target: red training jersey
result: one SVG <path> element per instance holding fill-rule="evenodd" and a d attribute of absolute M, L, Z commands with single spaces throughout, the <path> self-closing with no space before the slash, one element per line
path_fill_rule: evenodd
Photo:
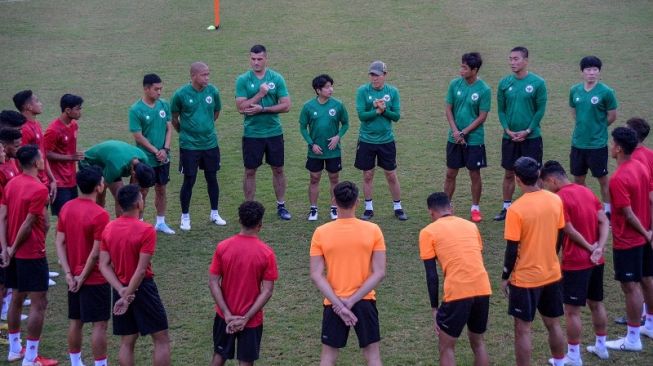
<path fill-rule="evenodd" d="M 153 255 L 156 248 L 156 233 L 154 227 L 150 224 L 141 221 L 137 218 L 121 216 L 107 224 L 102 234 L 101 251 L 105 251 L 109 253 L 115 274 L 123 285 L 128 285 L 137 267 L 139 259 L 140 253 Z M 148 263 L 146 270 L 145 278 L 152 278 L 154 275 L 151 267 L 151 263 Z"/>
<path fill-rule="evenodd" d="M 15 177 L 20 174 L 16 166 L 15 160 L 11 158 L 6 158 L 5 163 L 0 164 L 0 204 L 4 204 L 4 189 L 9 181 Z"/>
<path fill-rule="evenodd" d="M 257 237 L 237 234 L 217 244 L 209 270 L 210 274 L 222 277 L 221 284 L 222 293 L 230 312 L 234 315 L 244 315 L 251 307 L 260 293 L 261 281 L 275 281 L 278 277 L 277 265 L 273 250 Z M 263 311 L 261 310 L 254 315 L 245 326 L 250 328 L 257 327 L 263 323 Z M 220 308 L 216 305 L 215 309 L 219 316 L 225 318 Z"/>
<path fill-rule="evenodd" d="M 69 125 L 65 124 L 58 118 L 51 122 L 46 131 L 44 137 L 44 144 L 46 152 L 52 152 L 64 155 L 74 155 L 77 150 L 77 137 L 78 125 L 76 121 L 72 120 Z M 57 187 L 66 188 L 72 188 L 76 186 L 76 161 L 72 160 L 48 160 L 50 165 L 51 170 L 57 182 Z"/>
<path fill-rule="evenodd" d="M 34 120 L 28 120 L 21 128 L 22 137 L 22 141 L 21 145 L 26 145 L 33 144 L 38 146 L 43 158 L 48 165 L 46 152 L 44 142 L 43 134 L 41 126 L 39 122 Z M 49 180 L 45 168 L 43 171 L 39 171 L 38 177 L 45 185 L 49 185 Z"/>
<path fill-rule="evenodd" d="M 653 150 L 643 145 L 639 145 L 634 151 L 631 156 L 631 158 L 640 162 L 647 167 L 651 178 L 653 179 Z"/>
<path fill-rule="evenodd" d="M 15 254 L 15 258 L 22 259 L 36 259 L 45 258 L 45 208 L 49 198 L 48 191 L 46 187 L 36 178 L 25 174 L 20 174 L 9 182 L 5 188 L 5 195 L 4 200 L 7 207 L 7 238 L 9 247 L 13 245 L 19 230 L 29 214 L 35 215 L 37 218 L 28 237 L 17 250 Z"/>

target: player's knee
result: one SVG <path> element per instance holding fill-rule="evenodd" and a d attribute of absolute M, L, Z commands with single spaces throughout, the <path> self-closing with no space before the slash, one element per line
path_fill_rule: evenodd
<path fill-rule="evenodd" d="M 283 175 L 284 174 L 283 167 L 271 167 L 272 171 L 273 174 L 277 176 Z"/>
<path fill-rule="evenodd" d="M 256 169 L 245 169 L 244 176 L 245 174 L 245 178 L 250 179 L 251 179 L 255 178 L 256 174 Z"/>

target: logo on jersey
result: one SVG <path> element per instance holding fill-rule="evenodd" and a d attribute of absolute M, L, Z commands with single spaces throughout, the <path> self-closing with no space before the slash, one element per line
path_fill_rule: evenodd
<path fill-rule="evenodd" d="M 166 117 L 166 113 L 165 110 L 160 110 L 159 115 L 161 118 L 165 118 Z"/>
<path fill-rule="evenodd" d="M 387 94 L 383 96 L 383 99 L 385 102 L 389 102 L 391 99 L 389 95 Z"/>
<path fill-rule="evenodd" d="M 193 104 L 191 103 L 193 103 L 193 99 L 189 99 L 189 103 Z"/>
<path fill-rule="evenodd" d="M 508 89 L 508 91 L 513 91 L 511 90 L 513 89 L 511 85 Z"/>
<path fill-rule="evenodd" d="M 315 111 L 313 113 L 314 116 L 317 116 L 318 113 Z"/>
<path fill-rule="evenodd" d="M 473 101 L 477 101 L 479 98 L 479 97 L 478 93 L 473 93 L 471 96 L 471 100 Z"/>
<path fill-rule="evenodd" d="M 205 100 L 207 104 L 211 104 L 213 102 L 213 98 L 211 96 L 207 96 L 205 99 Z"/>
<path fill-rule="evenodd" d="M 372 100 L 372 96 L 370 94 L 368 97 L 369 100 Z"/>
<path fill-rule="evenodd" d="M 252 88 L 256 87 L 254 86 L 256 85 L 252 83 L 250 86 Z"/>
<path fill-rule="evenodd" d="M 328 112 L 330 116 L 335 116 L 336 114 L 336 110 L 332 108 L 332 110 L 331 108 Z"/>
<path fill-rule="evenodd" d="M 269 89 L 272 90 L 276 88 L 276 87 L 275 83 L 271 82 L 270 82 L 267 84 Z"/>
<path fill-rule="evenodd" d="M 579 96 L 578 98 L 577 96 L 575 99 L 576 102 L 579 102 L 580 100 Z"/>
<path fill-rule="evenodd" d="M 528 85 L 525 87 L 525 91 L 528 93 L 532 93 L 534 89 L 532 85 Z"/>
<path fill-rule="evenodd" d="M 64 135 L 63 138 L 64 142 L 68 142 L 68 136 Z"/>
<path fill-rule="evenodd" d="M 591 103 L 595 105 L 596 104 L 599 102 L 599 98 L 597 96 L 593 96 L 590 101 L 591 101 Z"/>
<path fill-rule="evenodd" d="M 457 92 L 458 97 L 459 96 L 461 95 L 461 91 L 459 89 Z"/>

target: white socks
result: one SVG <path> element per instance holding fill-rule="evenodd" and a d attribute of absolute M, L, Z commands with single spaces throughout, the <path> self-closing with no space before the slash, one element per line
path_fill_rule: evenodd
<path fill-rule="evenodd" d="M 373 202 L 370 198 L 370 200 L 365 200 L 365 210 L 372 210 L 373 212 Z"/>
<path fill-rule="evenodd" d="M 628 325 L 627 328 L 627 333 L 626 337 L 628 342 L 633 343 L 641 342 L 640 341 L 640 326 L 632 326 Z"/>
<path fill-rule="evenodd" d="M 70 360 L 71 364 L 71 366 L 81 366 L 83 365 L 81 357 L 81 352 L 76 352 L 78 353 L 69 353 Z"/>
<path fill-rule="evenodd" d="M 480 211 L 480 205 L 472 205 L 470 211 L 474 211 L 475 210 Z"/>
<path fill-rule="evenodd" d="M 508 201 L 504 201 L 503 204 L 503 209 L 506 209 L 510 207 L 511 203 L 511 202 L 509 199 Z"/>
<path fill-rule="evenodd" d="M 156 225 L 163 224 L 165 223 L 165 216 L 156 216 Z"/>
<path fill-rule="evenodd" d="M 24 359 L 31 362 L 35 361 L 35 360 L 38 355 L 39 340 L 32 340 L 28 339 L 26 345 L 26 347 Z"/>
<path fill-rule="evenodd" d="M 8 337 L 9 341 L 9 351 L 17 354 L 21 352 L 22 351 L 22 347 L 21 334 L 19 330 L 18 332 L 14 333 L 9 333 Z"/>
<path fill-rule="evenodd" d="M 402 209 L 401 200 L 397 200 L 399 201 L 393 201 L 393 209 L 396 210 Z"/>

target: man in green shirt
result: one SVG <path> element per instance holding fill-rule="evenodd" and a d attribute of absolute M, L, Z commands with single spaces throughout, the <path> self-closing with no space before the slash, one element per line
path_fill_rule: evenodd
<path fill-rule="evenodd" d="M 221 108 L 221 101 L 219 91 L 215 86 L 209 83 L 210 69 L 204 62 L 193 62 L 190 68 L 191 82 L 176 90 L 171 101 L 172 125 L 179 134 L 179 142 L 180 160 L 179 169 L 184 177 L 180 193 L 180 201 L 182 211 L 180 229 L 188 232 L 191 228 L 190 211 L 190 203 L 198 169 L 203 169 L 206 182 L 211 210 L 209 218 L 216 225 L 226 225 L 226 221 L 221 218 L 218 211 L 219 187 L 217 180 L 217 172 L 220 168 L 220 153 L 215 123 L 219 116 Z"/>
<path fill-rule="evenodd" d="M 611 211 L 608 184 L 608 126 L 616 120 L 618 104 L 613 89 L 600 81 L 600 75 L 602 64 L 601 60 L 595 56 L 586 56 L 580 60 L 580 69 L 583 81 L 571 87 L 569 95 L 569 103 L 575 123 L 572 139 L 570 157 L 570 171 L 574 178 L 575 183 L 585 185 L 585 180 L 588 168 L 591 172 L 592 176 L 596 177 L 600 185 L 601 197 L 604 203 L 604 210 L 609 217 Z"/>
<path fill-rule="evenodd" d="M 146 74 L 143 79 L 143 97 L 131 106 L 129 113 L 129 128 L 133 135 L 137 146 L 147 154 L 147 163 L 155 170 L 155 194 L 156 222 L 155 229 L 166 234 L 172 234 L 176 233 L 165 223 L 165 216 L 167 204 L 166 186 L 169 181 L 170 160 L 169 155 L 172 131 L 170 107 L 168 103 L 160 98 L 163 84 L 159 76 L 155 74 Z M 144 201 L 148 192 L 146 188 L 142 192 Z"/>
<path fill-rule="evenodd" d="M 309 195 L 310 209 L 308 217 L 308 221 L 315 221 L 318 217 L 317 203 L 319 192 L 319 184 L 323 168 L 327 170 L 330 182 L 331 203 L 330 214 L 332 220 L 337 219 L 337 208 L 333 194 L 333 189 L 339 180 L 339 173 L 341 169 L 341 158 L 340 141 L 349 128 L 349 119 L 347 110 L 341 101 L 332 97 L 334 80 L 328 75 L 322 74 L 313 79 L 312 86 L 318 96 L 305 103 L 299 116 L 300 131 L 308 146 L 306 169 L 310 172 Z"/>
<path fill-rule="evenodd" d="M 482 183 L 480 169 L 487 166 L 487 162 L 484 141 L 484 131 L 483 126 L 491 105 L 491 89 L 483 80 L 478 79 L 477 75 L 482 65 L 482 59 L 480 54 L 476 52 L 463 54 L 460 69 L 460 77 L 451 81 L 446 98 L 445 114 L 450 127 L 447 144 L 447 169 L 444 190 L 450 201 L 454 193 L 458 171 L 461 167 L 466 167 L 469 172 L 471 183 L 472 204 L 471 209 L 471 220 L 477 223 L 482 220 L 480 209 L 480 200 L 482 189 Z"/>
<path fill-rule="evenodd" d="M 273 186 L 277 201 L 277 212 L 279 217 L 284 220 L 291 220 L 291 215 L 285 206 L 286 179 L 283 168 L 284 164 L 284 144 L 282 128 L 278 113 L 286 113 L 290 110 L 291 102 L 284 78 L 274 70 L 267 68 L 267 51 L 263 45 L 254 45 L 250 50 L 250 70 L 238 76 L 235 85 L 236 108 L 244 117 L 244 131 L 242 145 L 244 168 L 243 188 L 245 200 L 254 200 L 256 189 L 256 171 L 262 164 L 264 155 L 266 163 L 271 166 L 273 178 Z"/>
<path fill-rule="evenodd" d="M 113 140 L 108 140 L 95 145 L 84 152 L 84 159 L 79 162 L 80 168 L 95 165 L 103 169 L 103 176 L 109 190 L 114 198 L 116 218 L 123 214 L 116 199 L 117 191 L 124 185 L 121 177 L 130 177 L 130 182 L 138 184 L 143 190 L 152 187 L 155 183 L 155 174 L 154 169 L 147 164 L 148 159 L 146 154 L 140 149 L 123 141 Z M 106 190 L 97 196 L 97 203 L 104 208 L 106 199 Z"/>
<path fill-rule="evenodd" d="M 515 186 L 514 162 L 522 156 L 532 157 L 541 166 L 543 151 L 543 146 L 540 129 L 540 124 L 545 112 L 547 100 L 547 93 L 546 84 L 543 78 L 536 74 L 528 71 L 528 59 L 529 53 L 527 48 L 519 46 L 512 49 L 509 56 L 509 61 L 513 74 L 504 77 L 500 82 L 497 89 L 497 100 L 499 120 L 504 131 L 502 142 L 502 159 L 501 164 L 505 171 L 503 182 L 503 207 L 499 214 L 493 218 L 497 221 L 505 220 L 507 209 L 511 204 Z"/>
<path fill-rule="evenodd" d="M 403 221 L 408 219 L 401 205 L 401 193 L 399 181 L 396 172 L 396 149 L 392 127 L 392 122 L 398 122 L 400 118 L 400 100 L 398 90 L 393 86 L 385 83 L 387 72 L 386 64 L 381 61 L 375 61 L 370 64 L 369 71 L 370 82 L 359 87 L 357 91 L 356 104 L 358 117 L 361 122 L 359 132 L 359 138 L 354 166 L 363 172 L 363 188 L 365 199 L 365 210 L 360 219 L 369 220 L 374 214 L 372 197 L 375 168 L 376 164 L 383 169 L 388 183 L 393 202 L 394 213 L 397 218 Z"/>

